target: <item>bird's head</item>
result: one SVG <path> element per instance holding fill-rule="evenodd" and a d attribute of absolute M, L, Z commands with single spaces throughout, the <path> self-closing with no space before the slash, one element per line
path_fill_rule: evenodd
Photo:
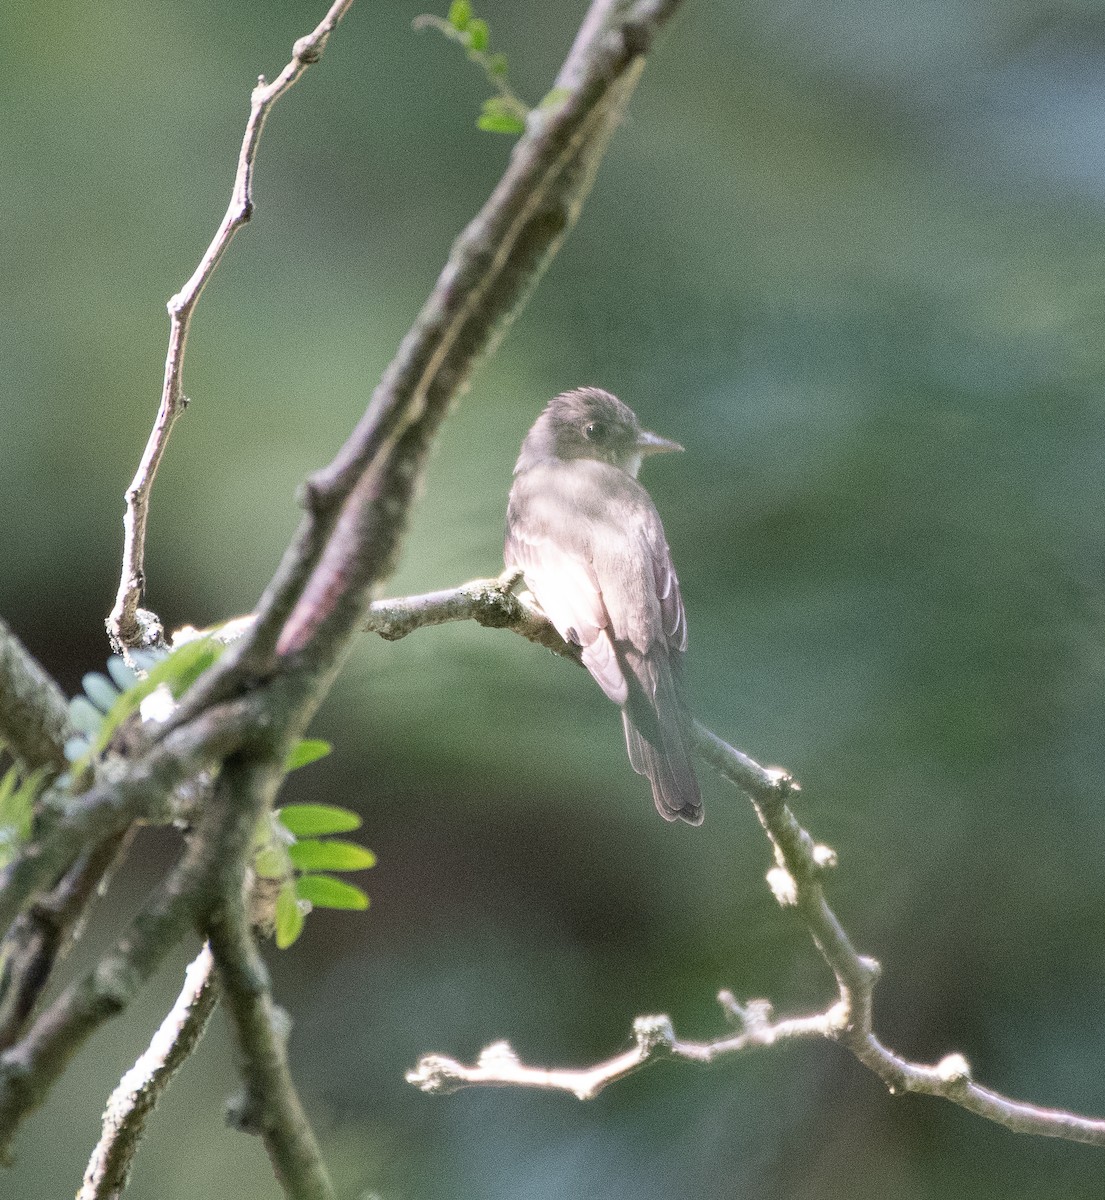
<path fill-rule="evenodd" d="M 525 439 L 517 469 L 523 469 L 534 462 L 551 459 L 565 461 L 588 459 L 604 462 L 621 469 L 635 479 L 644 456 L 655 453 L 683 450 L 679 444 L 642 428 L 635 413 L 615 396 L 598 388 L 586 387 L 560 394 L 549 403 Z"/>

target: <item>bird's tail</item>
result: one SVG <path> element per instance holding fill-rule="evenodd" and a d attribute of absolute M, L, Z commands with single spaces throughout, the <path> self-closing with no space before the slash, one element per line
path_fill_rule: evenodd
<path fill-rule="evenodd" d="M 680 819 L 692 825 L 701 825 L 704 816 L 699 786 L 691 761 L 690 742 L 690 721 L 669 673 L 665 671 L 666 678 L 658 690 L 656 707 L 647 704 L 643 695 L 632 695 L 622 712 L 628 756 L 635 771 L 649 779 L 657 812 L 667 821 Z"/>

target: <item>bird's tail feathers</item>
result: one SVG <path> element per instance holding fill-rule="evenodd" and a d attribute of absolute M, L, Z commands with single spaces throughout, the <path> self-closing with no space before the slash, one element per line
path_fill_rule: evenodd
<path fill-rule="evenodd" d="M 626 707 L 622 712 L 628 755 L 634 770 L 649 779 L 657 812 L 667 821 L 682 820 L 692 825 L 700 825 L 703 820 L 703 809 L 698 782 L 691 763 L 685 730 L 669 722 L 653 719 L 645 724 L 649 733 L 655 733 L 655 738 L 648 738 L 636 724 Z"/>

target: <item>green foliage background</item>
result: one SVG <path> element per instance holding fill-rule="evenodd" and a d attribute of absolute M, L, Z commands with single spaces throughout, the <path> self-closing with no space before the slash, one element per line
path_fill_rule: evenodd
<path fill-rule="evenodd" d="M 1102 801 L 1105 152 L 1105 12 L 1090 0 L 794 0 L 690 0 L 657 49 L 583 218 L 519 323 L 446 427 L 393 591 L 432 589 L 498 571 L 505 497 L 519 440 L 551 393 L 587 382 L 613 389 L 688 454 L 648 465 L 647 481 L 664 516 L 691 615 L 690 694 L 707 725 L 804 781 L 799 815 L 841 858 L 832 896 L 861 948 L 884 961 L 877 1020 L 889 1045 L 926 1060 L 960 1049 L 984 1081 L 1033 1101 L 1105 1113 L 1105 806 Z M 804 1011 L 829 999 L 827 972 L 762 883 L 770 856 L 745 801 L 707 778 L 703 829 L 664 826 L 626 762 L 616 715 L 583 674 L 514 638 L 469 626 L 426 631 L 395 645 L 365 639 L 314 728 L 337 752 L 294 778 L 285 799 L 357 807 L 378 860 L 369 915 L 317 913 L 300 944 L 272 960 L 278 994 L 296 1020 L 291 1055 L 343 1195 L 405 1200 L 998 1197 L 1004 1200 L 1100 1197 L 1101 1151 L 1015 1136 L 932 1100 L 894 1098 L 833 1046 L 804 1045 L 700 1070 L 662 1065 L 583 1105 L 563 1096 L 490 1092 L 426 1099 L 401 1081 L 423 1050 L 469 1055 L 504 1036 L 531 1062 L 587 1062 L 624 1046 L 633 1014 L 666 1010 L 691 1037 L 719 1031 L 718 988 Z M 70 688 L 101 662 L 119 555 L 121 500 L 155 411 L 166 338 L 165 300 L 189 275 L 224 209 L 253 77 L 276 72 L 324 4 L 17 0 L 0 15 L 3 270 L 0 274 L 0 610 Z M 420 3 L 358 4 L 315 69 L 275 110 L 261 154 L 255 223 L 236 241 L 196 317 L 185 377 L 192 400 L 154 494 L 149 601 L 169 622 L 211 623 L 251 607 L 297 520 L 293 490 L 350 428 L 460 230 L 502 171 L 511 143 L 474 129 L 487 83 L 443 38 L 410 31 Z M 219 1018 L 155 1118 L 130 1191 L 135 1199 L 278 1194 L 259 1144 L 223 1129 L 219 1105 L 235 1078 Z M 75 1188 L 108 1090 L 143 1045 L 179 984 L 184 948 L 148 997 L 89 1048 L 22 1138 L 9 1194 L 40 1200 Z M 545 93 L 585 5 L 489 0 L 481 6 L 521 95 Z M 73 967 L 119 928 L 176 849 L 168 832 L 140 839 L 136 867 L 112 891 Z"/>

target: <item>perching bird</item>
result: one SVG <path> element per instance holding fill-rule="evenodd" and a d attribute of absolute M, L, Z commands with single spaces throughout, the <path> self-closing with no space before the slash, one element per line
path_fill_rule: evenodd
<path fill-rule="evenodd" d="M 590 387 L 563 393 L 549 403 L 523 441 L 509 498 L 505 550 L 506 566 L 521 571 L 527 586 L 561 637 L 580 648 L 582 661 L 607 696 L 621 708 L 629 757 L 634 770 L 649 778 L 656 807 L 662 817 L 700 825 L 703 815 L 699 786 L 691 762 L 691 719 L 681 691 L 681 662 L 688 642 L 684 607 L 661 521 L 650 496 L 635 479 L 644 455 L 682 449 L 680 445 L 642 429 L 634 412 L 612 394 Z"/>

